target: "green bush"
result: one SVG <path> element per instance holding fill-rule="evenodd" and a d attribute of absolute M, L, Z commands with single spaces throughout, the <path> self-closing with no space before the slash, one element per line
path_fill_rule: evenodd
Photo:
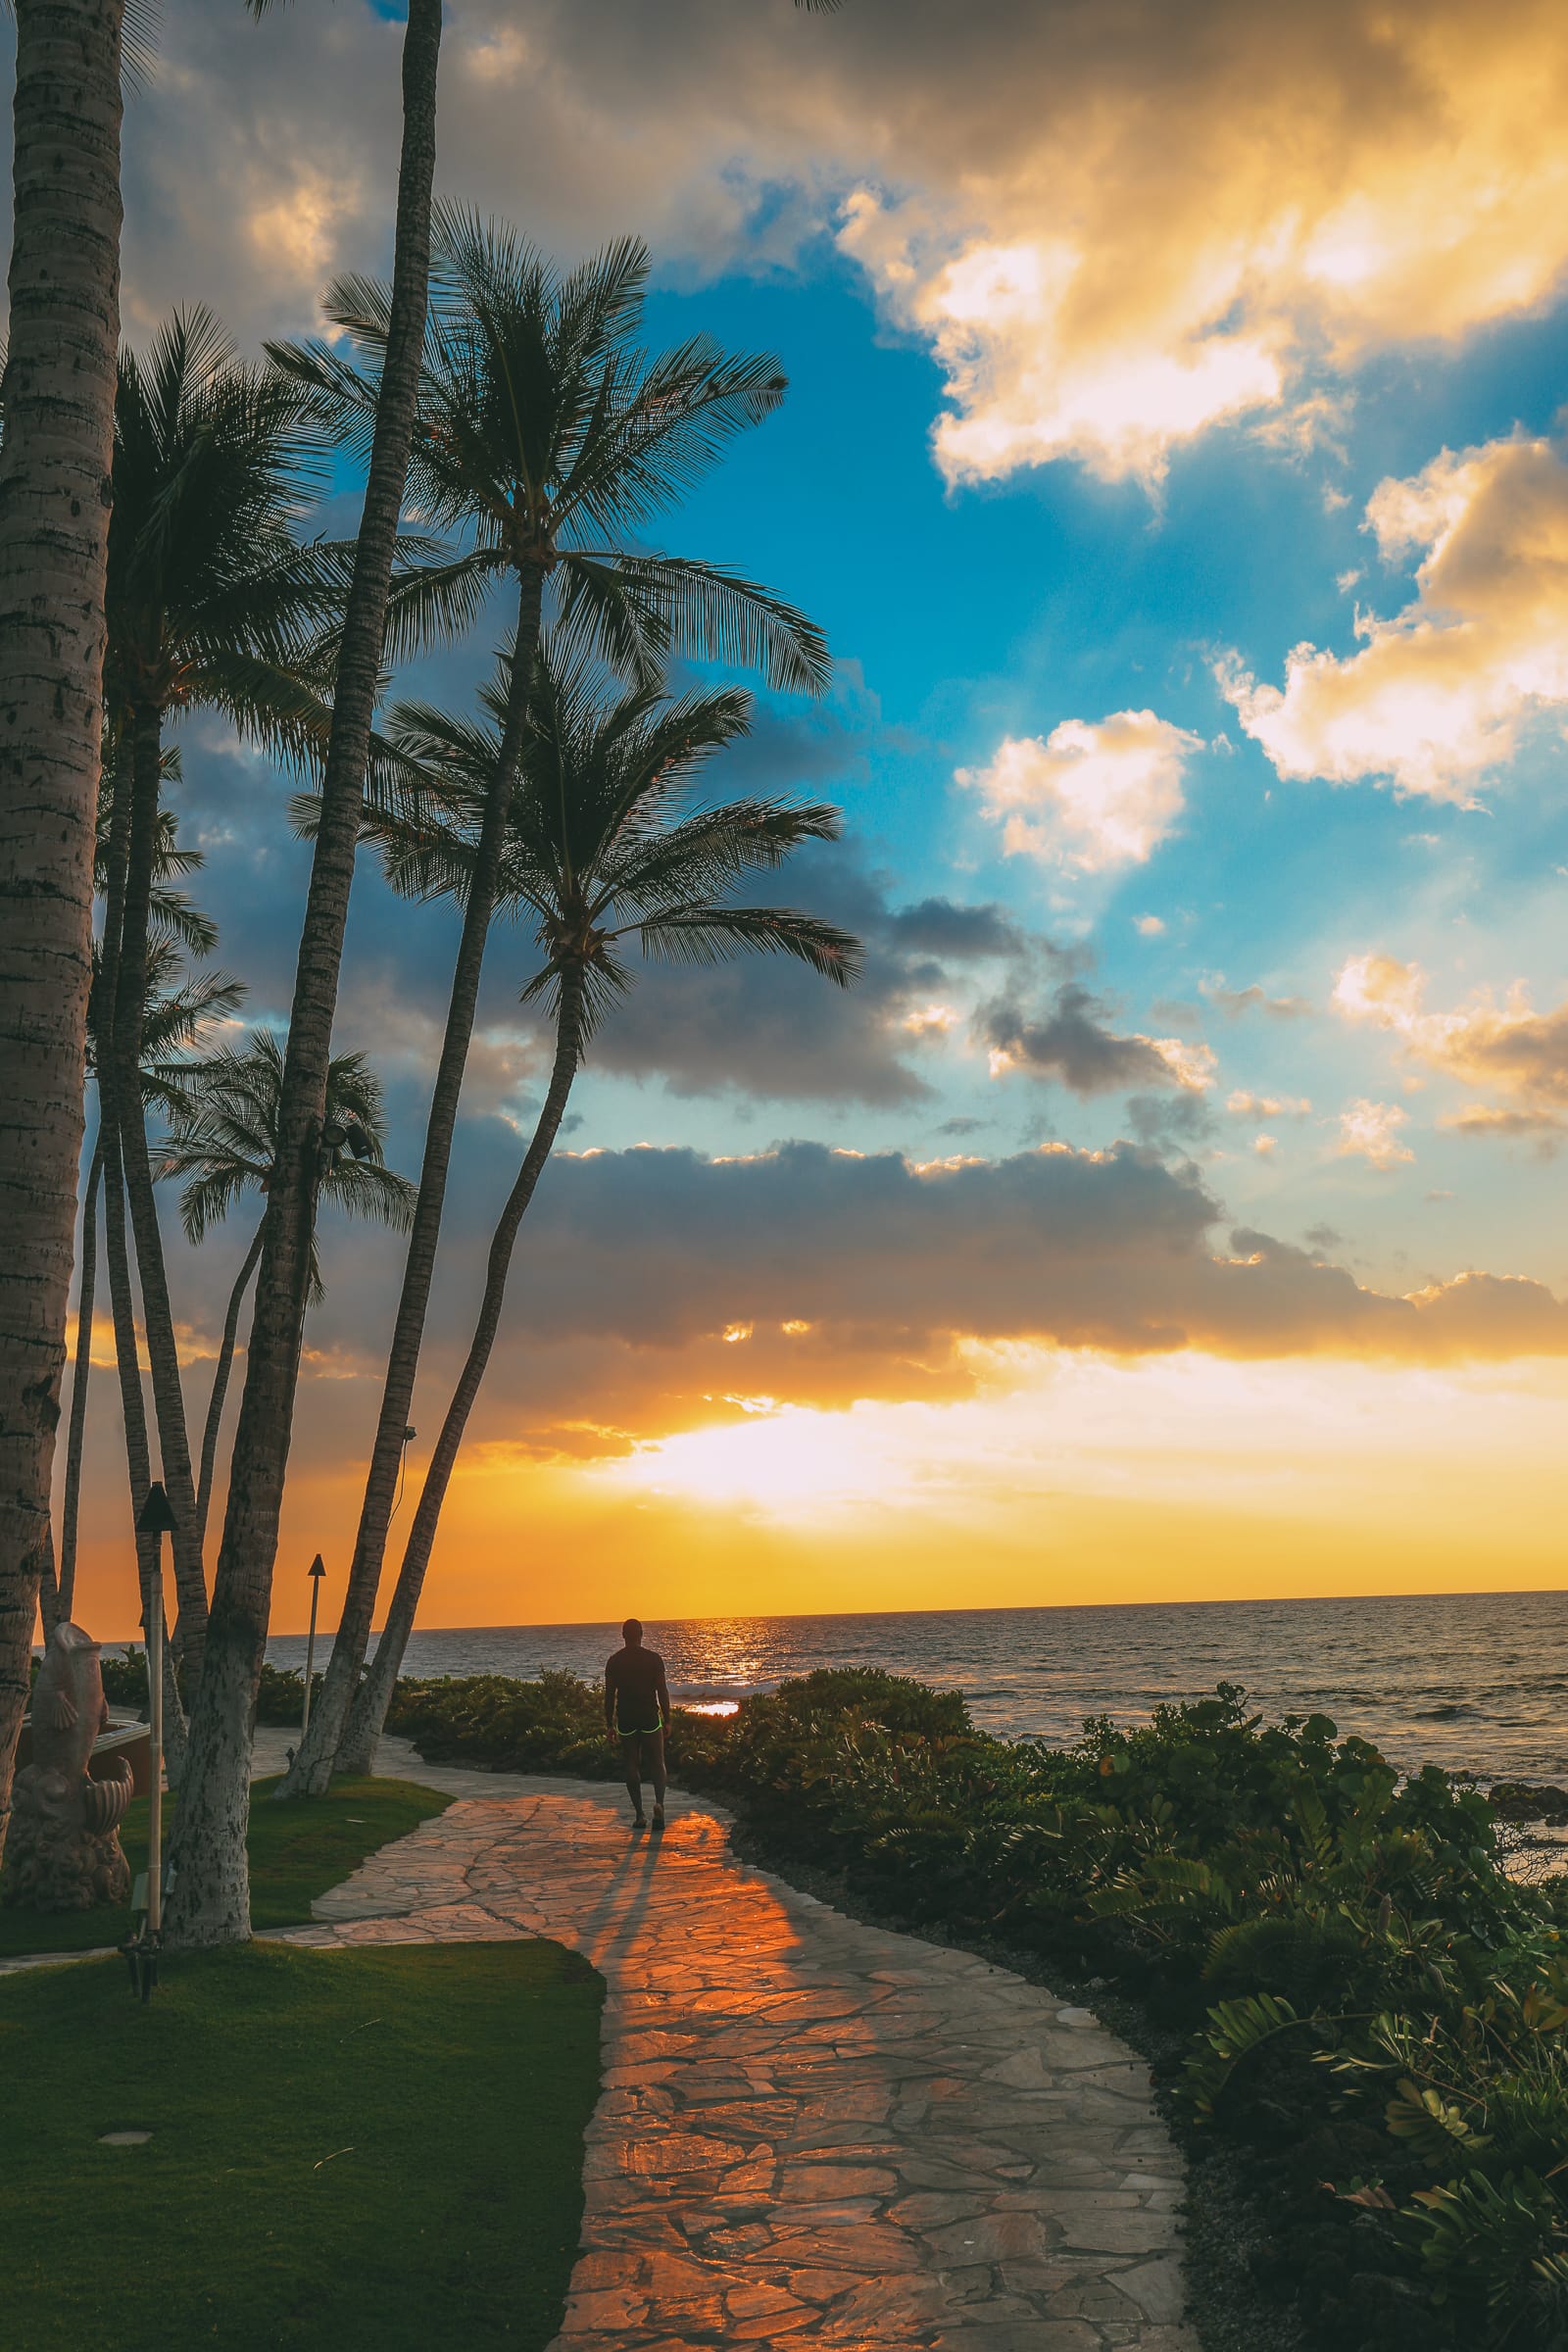
<path fill-rule="evenodd" d="M 257 1720 L 262 1723 L 282 1726 L 302 1724 L 304 1685 L 301 1673 L 264 1663 L 259 1687 Z M 144 1712 L 148 1690 L 144 1650 L 127 1646 L 118 1657 L 104 1651 L 101 1666 L 105 1695 L 115 1707 Z M 313 1679 L 315 1691 L 319 1691 L 322 1676 L 318 1672 Z"/>
<path fill-rule="evenodd" d="M 622 1769 L 619 1751 L 606 1737 L 602 1696 L 598 1688 L 565 1671 L 544 1670 L 533 1683 L 500 1676 L 399 1681 L 386 1728 L 413 1740 L 423 1759 L 433 1762 L 472 1762 L 496 1770 L 557 1773 L 597 1780 L 619 1780 Z M 714 1720 L 677 1710 L 666 1741 L 671 1765 L 685 1765 L 705 1754 L 724 1735 Z"/>

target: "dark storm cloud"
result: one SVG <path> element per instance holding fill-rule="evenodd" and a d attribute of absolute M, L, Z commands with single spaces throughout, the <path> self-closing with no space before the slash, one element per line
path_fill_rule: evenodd
<path fill-rule="evenodd" d="M 1117 1033 L 1111 1026 L 1108 1005 L 1078 982 L 1060 985 L 1046 1011 L 1032 1016 L 1011 997 L 1004 997 L 981 1007 L 975 1017 L 976 1032 L 993 1052 L 1005 1056 L 1007 1064 L 1044 1079 L 1054 1079 L 1085 1098 L 1135 1088 L 1167 1087 L 1183 1083 L 1180 1072 L 1157 1042 L 1138 1033 Z"/>
<path fill-rule="evenodd" d="M 591 1068 L 619 1075 L 662 1077 L 677 1096 L 732 1094 L 772 1101 L 822 1100 L 894 1106 L 926 1100 L 934 1090 L 919 1066 L 925 1047 L 903 1025 L 930 1000 L 963 981 L 964 969 L 986 959 L 1022 956 L 1029 940 L 999 907 L 929 899 L 906 909 L 894 904 L 888 878 L 867 864 L 858 844 L 810 845 L 782 870 L 767 900 L 826 917 L 858 936 L 867 950 L 862 976 L 843 993 L 789 958 L 751 956 L 715 969 L 642 965 L 634 992 L 611 1016 L 592 1049 Z"/>

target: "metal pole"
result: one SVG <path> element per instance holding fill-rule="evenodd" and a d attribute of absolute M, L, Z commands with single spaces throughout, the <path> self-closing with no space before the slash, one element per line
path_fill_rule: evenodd
<path fill-rule="evenodd" d="M 302 1740 L 308 1732 L 310 1719 L 315 1647 L 318 1599 L 320 1584 L 325 1572 L 321 1555 L 318 1552 L 309 1573 L 312 1584 L 312 1596 L 304 1689 L 302 1728 Z"/>

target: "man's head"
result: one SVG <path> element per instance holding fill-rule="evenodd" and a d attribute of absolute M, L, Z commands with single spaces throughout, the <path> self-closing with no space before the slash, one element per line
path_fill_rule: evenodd
<path fill-rule="evenodd" d="M 623 1623 L 622 1636 L 624 1644 L 629 1647 L 635 1647 L 641 1644 L 643 1637 L 642 1623 L 634 1618 L 629 1618 Z"/>

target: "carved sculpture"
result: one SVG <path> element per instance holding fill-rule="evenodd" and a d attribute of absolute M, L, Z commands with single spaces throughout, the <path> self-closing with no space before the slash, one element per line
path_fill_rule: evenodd
<path fill-rule="evenodd" d="M 32 1697 L 32 1760 L 16 1774 L 0 1901 L 42 1913 L 57 1913 L 128 1900 L 131 1877 L 117 1830 L 132 1797 L 130 1765 L 118 1758 L 116 1778 L 92 1779 L 87 1770 L 94 1742 L 109 1718 L 101 1676 L 99 1644 L 79 1627 L 65 1622 L 51 1633 Z"/>

